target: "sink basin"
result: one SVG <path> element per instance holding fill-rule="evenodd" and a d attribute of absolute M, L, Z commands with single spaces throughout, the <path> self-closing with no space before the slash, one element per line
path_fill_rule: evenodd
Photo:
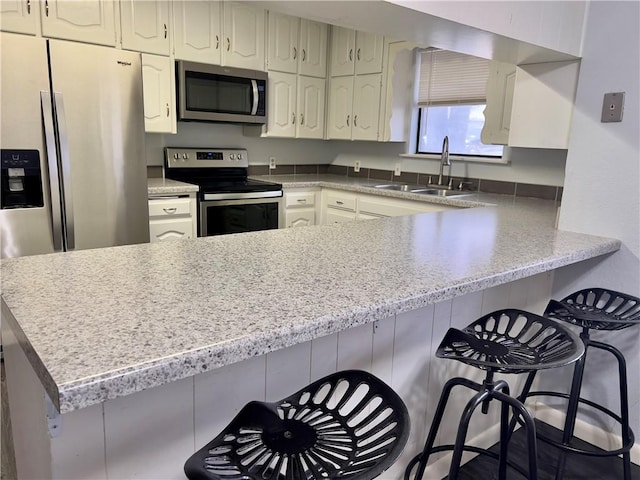
<path fill-rule="evenodd" d="M 405 184 L 383 184 L 381 185 L 375 185 L 374 188 L 379 189 L 387 190 L 402 191 L 410 191 L 409 185 Z"/>
<path fill-rule="evenodd" d="M 469 195 L 473 194 L 473 192 L 454 190 L 434 188 L 423 188 L 411 190 L 411 193 L 416 193 L 420 194 L 437 196 L 444 197 L 448 197 Z"/>

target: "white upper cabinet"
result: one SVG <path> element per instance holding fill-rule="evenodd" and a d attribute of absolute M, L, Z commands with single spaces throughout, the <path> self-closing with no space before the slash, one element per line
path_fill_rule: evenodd
<path fill-rule="evenodd" d="M 37 3 L 33 0 L 2 0 L 0 3 L 0 30 L 8 32 L 12 32 L 35 35 L 38 31 L 37 14 L 38 16 Z"/>
<path fill-rule="evenodd" d="M 269 76 L 268 101 L 268 122 L 267 135 L 272 137 L 311 138 L 322 139 L 324 134 L 325 79 L 301 76 L 289 73 L 277 72 L 270 71 Z"/>
<path fill-rule="evenodd" d="M 297 117 L 296 116 L 296 86 L 297 78 L 295 74 L 276 72 L 269 72 L 268 105 L 268 132 L 269 136 L 289 137 L 295 137 Z"/>
<path fill-rule="evenodd" d="M 175 59 L 214 64 L 221 64 L 222 33 L 221 28 L 221 2 L 213 1 L 184 0 L 184 1 L 173 1 L 173 19 L 174 49 Z"/>
<path fill-rule="evenodd" d="M 142 54 L 142 65 L 143 85 L 145 128 L 145 132 L 177 133 L 175 106 L 176 102 L 175 95 L 175 75 L 174 70 L 175 62 L 169 57 L 146 54 Z"/>
<path fill-rule="evenodd" d="M 579 68 L 579 60 L 562 62 L 552 62 L 518 66 L 495 62 L 491 63 L 487 89 L 487 106 L 485 112 L 485 123 L 482 133 L 483 143 L 500 144 L 515 147 L 561 149 L 568 149 Z"/>
<path fill-rule="evenodd" d="M 381 73 L 384 50 L 384 37 L 380 35 L 372 34 L 334 26 L 332 30 L 331 53 L 331 76 L 340 76 L 358 74 Z"/>
<path fill-rule="evenodd" d="M 354 84 L 353 111 L 352 134 L 352 139 L 357 140 L 377 140 L 380 111 L 381 74 L 366 75 L 356 76 Z"/>
<path fill-rule="evenodd" d="M 326 59 L 328 26 L 325 24 L 269 11 L 268 46 L 268 70 L 293 73 L 324 78 L 326 74 Z"/>
<path fill-rule="evenodd" d="M 122 48 L 147 53 L 170 55 L 169 24 L 169 0 L 120 0 L 122 40 Z"/>
<path fill-rule="evenodd" d="M 327 137 L 330 139 L 343 139 L 347 140 L 351 139 L 352 110 L 353 102 L 353 96 L 354 76 L 332 77 L 330 82 L 328 122 L 327 127 Z"/>
<path fill-rule="evenodd" d="M 116 42 L 115 23 L 115 2 L 111 0 L 91 0 L 79 1 L 57 0 L 43 0 L 40 2 L 42 35 L 51 38 L 57 38 L 111 46 L 115 46 Z"/>
<path fill-rule="evenodd" d="M 223 26 L 222 65 L 258 70 L 265 70 L 265 10 L 253 7 L 240 2 L 223 2 Z"/>
<path fill-rule="evenodd" d="M 296 129 L 296 136 L 299 138 L 307 138 L 322 139 L 324 135 L 325 97 L 325 90 L 326 80 L 323 78 L 318 78 L 303 76 L 299 76 L 297 87 L 297 103 L 298 121 Z"/>
<path fill-rule="evenodd" d="M 355 45 L 356 41 L 356 32 L 351 29 L 340 27 L 332 26 L 331 41 L 331 52 L 330 56 L 331 62 L 331 76 L 340 76 L 353 75 L 355 71 L 354 64 Z"/>
<path fill-rule="evenodd" d="M 325 78 L 327 66 L 327 50 L 328 28 L 327 24 L 317 22 L 305 19 L 301 19 L 300 26 L 299 57 L 299 64 L 298 74 Z"/>
<path fill-rule="evenodd" d="M 372 34 L 364 32 L 357 32 L 356 38 L 355 71 L 356 74 L 361 74 L 382 73 L 382 66 L 384 43 L 384 37 L 380 35 Z"/>
<path fill-rule="evenodd" d="M 300 18 L 273 12 L 269 12 L 268 33 L 268 66 L 269 70 L 291 73 L 297 73 L 298 67 L 298 57 L 300 53 L 298 50 L 299 42 Z"/>

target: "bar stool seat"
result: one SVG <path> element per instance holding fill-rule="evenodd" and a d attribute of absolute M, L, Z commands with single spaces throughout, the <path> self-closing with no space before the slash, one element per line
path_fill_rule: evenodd
<path fill-rule="evenodd" d="M 577 335 L 556 322 L 529 312 L 515 309 L 497 310 L 480 318 L 462 330 L 450 328 L 436 352 L 436 357 L 456 360 L 486 371 L 486 377 L 482 384 L 463 378 L 452 378 L 444 386 L 423 451 L 412 459 L 405 471 L 405 479 L 409 480 L 415 467 L 414 480 L 420 480 L 423 476 L 430 454 L 447 450 L 454 450 L 449 473 L 449 480 L 457 480 L 463 451 L 470 451 L 491 456 L 499 460 L 498 479 L 506 479 L 508 443 L 510 435 L 509 424 L 509 409 L 522 419 L 525 426 L 529 451 L 528 472 L 511 465 L 523 475 L 531 480 L 537 480 L 536 439 L 535 426 L 531 415 L 520 401 L 510 395 L 508 385 L 505 380 L 494 381 L 494 373 L 522 373 L 569 365 L 583 356 L 584 347 Z M 482 412 L 487 414 L 490 400 L 498 400 L 501 404 L 500 441 L 500 454 L 496 455 L 478 447 L 465 445 L 467 430 L 474 410 L 481 405 Z M 478 392 L 467 404 L 460 421 L 455 444 L 433 447 L 451 390 L 458 385 L 467 387 Z"/>
<path fill-rule="evenodd" d="M 406 444 L 409 433 L 409 417 L 405 404 L 393 390 L 373 375 L 363 371 L 350 370 L 335 373 L 317 381 L 281 401 L 271 403 L 254 401 L 247 404 L 219 435 L 187 460 L 184 469 L 189 480 L 295 480 L 330 479 L 369 480 L 378 476 L 395 462 Z"/>
<path fill-rule="evenodd" d="M 540 439 L 558 448 L 565 453 L 560 456 L 556 471 L 556 479 L 562 479 L 567 453 L 599 457 L 623 455 L 624 480 L 631 480 L 630 450 L 635 442 L 635 437 L 629 425 L 626 361 L 623 354 L 613 346 L 590 339 L 590 330 L 607 331 L 619 330 L 640 324 L 640 299 L 620 292 L 601 288 L 588 288 L 574 292 L 560 301 L 551 300 L 544 313 L 545 317 L 575 325 L 582 328 L 580 336 L 585 348 L 585 355 L 575 365 L 570 394 L 551 391 L 530 391 L 536 373 L 530 373 L 519 398 L 523 403 L 528 397 L 545 396 L 568 399 L 567 413 L 561 442 L 543 435 L 537 435 Z M 618 363 L 620 402 L 620 415 L 605 407 L 580 396 L 586 358 L 589 348 L 594 348 L 609 352 L 615 357 Z M 573 446 L 571 442 L 574 434 L 576 417 L 579 405 L 593 408 L 605 414 L 620 424 L 622 443 L 621 447 L 609 450 L 586 450 Z"/>

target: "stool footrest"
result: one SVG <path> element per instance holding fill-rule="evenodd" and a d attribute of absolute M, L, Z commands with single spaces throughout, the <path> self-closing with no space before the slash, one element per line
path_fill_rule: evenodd
<path fill-rule="evenodd" d="M 569 453 L 592 456 L 603 457 L 616 456 L 630 452 L 635 442 L 635 437 L 633 431 L 629 428 L 629 437 L 622 447 L 614 450 L 587 450 L 578 448 L 555 440 L 536 430 L 536 436 L 544 442 Z M 577 400 L 583 404 L 587 405 L 600 411 L 616 421 L 622 425 L 621 417 L 610 410 L 592 401 L 581 397 Z M 538 396 L 548 396 L 558 398 L 569 399 L 569 394 L 559 392 L 545 391 L 531 391 L 523 398 L 518 398 L 523 404 L 527 398 Z M 518 423 L 522 424 L 519 416 L 517 419 Z"/>

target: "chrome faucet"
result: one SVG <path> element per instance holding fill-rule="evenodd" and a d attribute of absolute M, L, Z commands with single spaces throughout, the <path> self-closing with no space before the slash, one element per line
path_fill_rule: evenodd
<path fill-rule="evenodd" d="M 449 157 L 449 139 L 446 135 L 443 140 L 441 157 L 441 161 L 439 174 L 438 181 L 438 185 L 441 186 L 443 185 L 443 174 L 444 166 L 449 166 L 450 171 L 451 163 Z"/>

